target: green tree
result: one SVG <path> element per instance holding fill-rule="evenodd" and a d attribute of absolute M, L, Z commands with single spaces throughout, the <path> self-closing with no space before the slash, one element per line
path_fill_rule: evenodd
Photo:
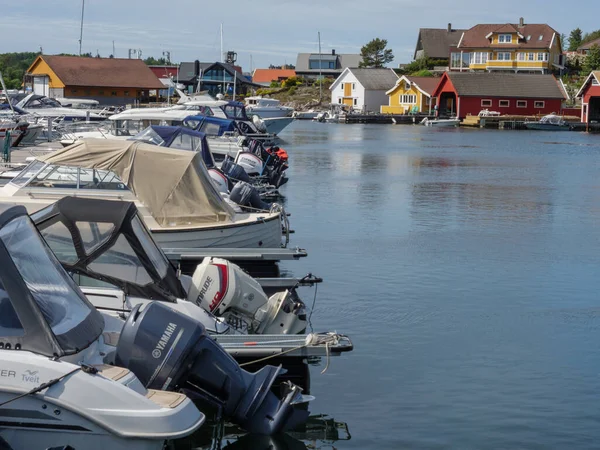
<path fill-rule="evenodd" d="M 600 38 L 600 30 L 596 30 L 588 33 L 585 33 L 582 38 L 582 44 L 585 43 L 589 42 L 596 39 Z"/>
<path fill-rule="evenodd" d="M 583 66 L 583 70 L 585 74 L 589 74 L 591 71 L 600 69 L 600 46 L 595 44 L 590 47 L 588 54 L 586 56 L 585 61 Z"/>
<path fill-rule="evenodd" d="M 362 60 L 359 65 L 359 67 L 366 68 L 382 68 L 386 64 L 394 60 L 394 56 L 391 49 L 386 49 L 387 45 L 387 40 L 378 38 L 375 38 L 361 48 L 361 54 Z"/>
<path fill-rule="evenodd" d="M 569 36 L 568 41 L 569 44 L 568 49 L 570 51 L 575 51 L 582 44 L 583 34 L 581 29 L 579 28 L 575 28 L 577 29 L 572 30 Z"/>
<path fill-rule="evenodd" d="M 167 65 L 169 64 L 168 60 L 163 57 L 157 59 L 153 57 L 149 57 L 143 60 L 146 65 Z"/>

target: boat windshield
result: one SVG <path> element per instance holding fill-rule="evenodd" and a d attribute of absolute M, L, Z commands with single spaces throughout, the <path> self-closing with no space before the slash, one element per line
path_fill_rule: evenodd
<path fill-rule="evenodd" d="M 32 97 L 25 106 L 27 108 L 62 108 L 62 105 L 57 101 L 53 99 L 46 97 Z"/>
<path fill-rule="evenodd" d="M 559 125 L 563 123 L 564 122 L 560 116 L 554 115 L 548 115 L 546 116 L 545 116 L 540 119 L 540 123 L 543 123 L 555 125 Z"/>
<path fill-rule="evenodd" d="M 90 313 L 90 308 L 83 298 L 83 295 L 53 255 L 38 233 L 28 216 L 19 216 L 0 229 L 0 238 L 9 252 L 10 256 L 39 307 L 45 319 L 57 337 L 64 334 L 78 326 Z"/>
<path fill-rule="evenodd" d="M 121 191 L 130 189 L 112 172 L 98 169 L 90 169 L 66 166 L 48 165 L 41 161 L 34 161 L 12 180 L 11 184 L 21 187 L 65 188 L 70 189 L 94 189 L 117 190 Z"/>
<path fill-rule="evenodd" d="M 161 146 L 165 144 L 164 139 L 151 127 L 149 127 L 134 136 L 133 140 L 141 141 L 152 144 Z"/>

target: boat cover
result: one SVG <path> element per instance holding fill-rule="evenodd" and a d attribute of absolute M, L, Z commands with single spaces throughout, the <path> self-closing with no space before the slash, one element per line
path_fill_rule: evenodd
<path fill-rule="evenodd" d="M 104 321 L 102 317 L 86 298 L 74 281 L 65 271 L 35 227 L 23 206 L 4 208 L 0 206 L 0 348 L 4 350 L 19 349 L 30 351 L 51 357 L 77 353 L 86 348 L 99 337 L 104 327 Z M 6 374 L 10 368 L 4 367 Z"/>
<path fill-rule="evenodd" d="M 239 131 L 234 120 L 211 116 L 201 115 L 196 114 L 185 118 L 183 124 L 187 127 L 197 131 L 205 133 L 206 135 L 215 136 L 220 136 L 227 132 L 233 133 Z"/>
<path fill-rule="evenodd" d="M 155 242 L 143 222 L 134 203 L 130 202 L 72 197 L 64 197 L 55 203 L 31 215 L 36 226 L 56 256 L 67 271 L 92 278 L 119 287 L 125 294 L 154 300 L 173 301 L 178 298 L 185 298 L 186 294 L 177 275 L 176 270 Z"/>
<path fill-rule="evenodd" d="M 163 227 L 180 226 L 191 226 L 216 222 L 231 222 L 235 213 L 218 193 L 211 180 L 200 153 L 161 147 L 141 142 L 111 139 L 84 139 L 58 151 L 36 158 L 49 164 L 108 170 L 114 172 L 122 181 L 149 210 L 154 219 Z"/>

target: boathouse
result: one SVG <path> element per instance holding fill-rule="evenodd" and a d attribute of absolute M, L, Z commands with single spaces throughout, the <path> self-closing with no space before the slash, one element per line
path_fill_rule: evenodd
<path fill-rule="evenodd" d="M 67 56 L 39 55 L 28 69 L 25 75 L 24 82 L 25 88 L 30 88 L 34 93 L 54 98 L 71 98 L 96 100 L 102 105 L 122 105 L 139 101 L 148 101 L 151 91 L 157 91 L 165 87 L 152 71 L 142 60 L 136 59 L 102 58 Z"/>
<path fill-rule="evenodd" d="M 589 75 L 576 95 L 577 98 L 581 98 L 582 103 L 581 114 L 581 121 L 587 124 L 600 122 L 600 71 L 592 71 Z"/>
<path fill-rule="evenodd" d="M 431 101 L 433 93 L 439 81 L 439 78 L 433 77 L 425 77 L 409 76 L 403 75 L 398 79 L 393 87 L 386 92 L 388 99 L 388 105 L 381 106 L 381 114 L 414 114 L 421 113 L 430 114 L 435 103 Z"/>
<path fill-rule="evenodd" d="M 379 113 L 381 106 L 388 103 L 387 91 L 394 86 L 398 78 L 396 74 L 392 69 L 384 68 L 346 68 L 330 87 L 331 95 L 331 103 L 343 104 L 363 113 L 372 112 Z"/>
<path fill-rule="evenodd" d="M 498 112 L 502 115 L 544 115 L 553 113 L 560 114 L 563 102 L 569 97 L 559 80 L 552 75 L 530 74 L 446 72 L 441 78 L 433 93 L 437 101 L 440 115 L 455 115 L 461 119 L 469 115 L 477 115 L 483 110 Z"/>

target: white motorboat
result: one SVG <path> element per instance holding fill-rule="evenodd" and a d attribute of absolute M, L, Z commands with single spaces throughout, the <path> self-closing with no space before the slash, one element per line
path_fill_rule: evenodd
<path fill-rule="evenodd" d="M 204 416 L 184 394 L 146 389 L 131 370 L 107 364 L 103 357 L 112 348 L 106 344 L 107 336 L 122 329 L 123 321 L 98 313 L 56 260 L 22 207 L 13 207 L 0 211 L 0 337 L 2 344 L 0 351 L 0 413 L 3 417 L 0 437 L 14 449 L 41 449 L 70 446 L 74 448 L 132 450 L 161 450 L 167 439 L 183 438 L 195 431 L 204 422 Z"/>
<path fill-rule="evenodd" d="M 350 107 L 344 104 L 339 104 L 333 103 L 329 105 L 329 109 L 325 111 L 319 112 L 314 120 L 321 122 L 333 122 L 335 123 L 340 122 L 344 122 L 347 114 L 348 114 Z"/>
<path fill-rule="evenodd" d="M 316 119 L 319 113 L 320 112 L 313 109 L 310 109 L 306 111 L 295 111 L 292 116 L 296 119 L 301 120 L 312 120 Z"/>
<path fill-rule="evenodd" d="M 245 105 L 247 113 L 258 115 L 261 119 L 272 118 L 290 117 L 294 111 L 293 107 L 282 106 L 280 100 L 269 98 L 265 98 L 261 96 L 250 96 L 245 98 Z"/>
<path fill-rule="evenodd" d="M 563 117 L 553 114 L 548 115 L 544 116 L 538 121 L 531 122 L 526 120 L 524 124 L 527 129 L 532 130 L 555 131 L 569 131 L 571 128 L 570 124 L 563 119 Z"/>
<path fill-rule="evenodd" d="M 459 126 L 460 122 L 459 118 L 438 119 L 434 119 L 424 118 L 421 122 L 422 125 L 436 127 L 455 127 Z"/>
<path fill-rule="evenodd" d="M 107 118 L 89 109 L 73 108 L 68 108 L 64 107 L 57 101 L 42 95 L 32 94 L 18 94 L 9 98 L 13 105 L 29 113 L 41 118 L 48 118 L 53 119 L 60 118 L 65 121 L 102 121 Z"/>
<path fill-rule="evenodd" d="M 209 336 L 201 323 L 159 302 L 136 305 L 126 319 L 97 311 L 62 267 L 22 207 L 11 207 L 0 214 L 0 334 L 3 346 L 0 350 L 0 411 L 4 413 L 0 437 L 17 448 L 45 448 L 49 445 L 97 449 L 163 449 L 164 440 L 188 436 L 202 424 L 204 417 L 182 391 L 193 397 L 219 406 L 225 417 L 253 433 L 271 435 L 296 427 L 307 419 L 309 411 L 298 409 L 312 399 L 301 394 L 301 388 L 286 382 L 279 398 L 269 390 L 281 370 L 267 365 L 254 374 L 248 373 Z"/>
<path fill-rule="evenodd" d="M 38 156 L 16 177 L 0 189 L 0 202 L 24 205 L 32 213 L 65 196 L 71 195 L 92 198 L 134 201 L 159 245 L 169 248 L 280 248 L 283 242 L 282 221 L 288 222 L 280 207 L 276 204 L 271 211 L 255 213 L 236 213 L 218 193 L 208 174 L 200 153 L 161 147 L 140 142 L 103 139 L 87 139 L 55 152 L 42 156 Z M 285 245 L 289 239 L 286 231 Z"/>

